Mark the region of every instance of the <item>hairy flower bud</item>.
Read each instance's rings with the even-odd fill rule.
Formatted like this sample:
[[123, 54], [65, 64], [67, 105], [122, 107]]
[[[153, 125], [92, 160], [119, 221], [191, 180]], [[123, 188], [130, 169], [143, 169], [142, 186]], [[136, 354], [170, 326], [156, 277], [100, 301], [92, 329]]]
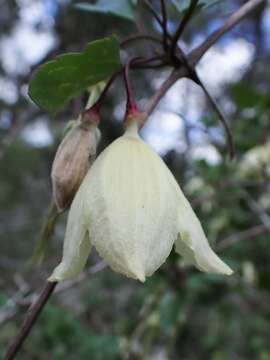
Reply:
[[71, 203], [89, 168], [95, 159], [96, 155], [96, 150], [100, 135], [97, 126], [97, 120], [95, 115], [84, 114], [71, 129], [67, 133], [58, 148], [52, 167], [51, 175], [53, 188], [53, 195], [55, 203], [59, 211], [62, 211], [68, 207]]
[[114, 270], [132, 278], [144, 281], [146, 276], [152, 275], [164, 262], [168, 256], [174, 244], [177, 253], [183, 256], [185, 260], [194, 265], [199, 269], [206, 272], [230, 275], [232, 271], [211, 249], [199, 221], [170, 171], [161, 159], [138, 135], [138, 122], [136, 116], [133, 121], [129, 118], [125, 134], [115, 141], [103, 151], [88, 172], [73, 202], [69, 213], [64, 245], [63, 260], [50, 277], [49, 281], [59, 281], [77, 276], [85, 264], [92, 245]]

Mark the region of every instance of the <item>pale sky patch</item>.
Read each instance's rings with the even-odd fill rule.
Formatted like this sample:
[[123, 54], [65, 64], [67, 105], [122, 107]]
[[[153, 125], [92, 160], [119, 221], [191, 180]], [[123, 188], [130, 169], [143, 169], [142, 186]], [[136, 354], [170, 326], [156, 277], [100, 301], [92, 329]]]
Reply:
[[45, 117], [40, 117], [33, 123], [26, 126], [23, 130], [21, 135], [24, 140], [26, 142], [34, 147], [39, 148], [48, 146], [52, 144], [53, 142], [53, 137], [50, 130], [48, 125], [47, 118]]

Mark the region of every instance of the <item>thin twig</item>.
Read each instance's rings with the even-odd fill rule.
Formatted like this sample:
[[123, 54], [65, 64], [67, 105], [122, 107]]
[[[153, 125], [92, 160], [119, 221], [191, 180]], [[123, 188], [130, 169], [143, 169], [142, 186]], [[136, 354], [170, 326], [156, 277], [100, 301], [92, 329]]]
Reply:
[[201, 87], [205, 94], [209, 102], [214, 110], [217, 114], [225, 130], [226, 135], [227, 139], [228, 148], [230, 156], [230, 157], [232, 160], [235, 154], [235, 151], [233, 139], [231, 131], [227, 121], [225, 117], [219, 108], [214, 99], [210, 94], [203, 83], [199, 79], [199, 86]]
[[190, 64], [195, 65], [199, 61], [209, 48], [215, 44], [222, 36], [230, 30], [242, 20], [253, 10], [259, 5], [267, 0], [249, 0], [227, 19], [223, 25], [219, 29], [214, 32], [200, 45], [192, 51], [189, 55]]
[[130, 65], [130, 69], [156, 69], [164, 67], [170, 65], [170, 63], [165, 59], [163, 55], [156, 55], [156, 56], [145, 58], [139, 58], [131, 63]]
[[177, 47], [178, 40], [179, 40], [181, 36], [192, 16], [195, 10], [199, 0], [191, 0], [190, 5], [188, 9], [180, 23], [173, 37], [171, 47], [170, 54], [171, 52], [171, 57], [174, 58]]
[[255, 226], [243, 231], [235, 233], [223, 239], [218, 242], [215, 248], [216, 251], [221, 251], [231, 246], [240, 241], [256, 238], [256, 237], [267, 233], [268, 231], [267, 227], [264, 225], [257, 225]]
[[139, 10], [143, 8], [143, 0], [137, 0], [137, 5], [135, 9], [134, 16], [135, 14], [135, 23], [139, 33], [143, 34], [147, 34], [146, 28], [145, 26], [145, 22], [142, 15], [142, 12]]
[[25, 319], [19, 332], [10, 346], [5, 357], [5, 360], [13, 360], [20, 349], [36, 321], [42, 311], [43, 308], [49, 299], [54, 289], [58, 282], [47, 282], [45, 286], [39, 296], [37, 300], [29, 309]]
[[120, 45], [123, 49], [124, 48], [130, 44], [132, 42], [140, 40], [147, 40], [156, 43], [161, 44], [163, 43], [161, 39], [159, 37], [151, 36], [153, 35], [139, 34], [135, 34], [128, 37], [127, 37], [121, 41]]
[[[0, 315], [0, 324], [1, 326], [16, 316], [18, 312], [21, 307], [29, 306], [37, 299], [38, 295], [35, 291], [27, 295], [21, 292], [17, 293], [9, 299], [6, 305], [1, 308]], [[80, 274], [78, 276], [76, 279], [67, 280], [67, 281], [59, 283], [55, 291], [55, 295], [64, 292], [77, 285], [84, 280], [89, 276], [97, 273], [101, 271], [107, 267], [107, 265], [103, 260], [92, 266], [91, 266]]]
[[245, 199], [249, 208], [254, 214], [268, 230], [269, 233], [270, 231], [270, 217], [266, 211], [259, 205], [247, 191], [243, 190], [241, 190], [241, 193]]
[[180, 46], [177, 46], [177, 50], [179, 53], [181, 62], [185, 67], [189, 74], [189, 78], [191, 79], [201, 87], [205, 94], [209, 102], [214, 110], [217, 114], [220, 120], [224, 127], [227, 139], [228, 148], [230, 155], [231, 160], [233, 158], [235, 153], [233, 139], [229, 126], [225, 117], [219, 108], [214, 99], [210, 94], [209, 92], [203, 83], [200, 79], [195, 68], [191, 65], [190, 66], [189, 60], [183, 51]]
[[139, 64], [135, 64], [130, 68], [135, 69], [153, 69], [151, 70], [159, 69], [163, 68], [167, 66], [170, 66], [170, 63], [168, 62], [162, 61], [164, 62], [160, 62], [155, 64], [143, 64], [137, 63]]
[[58, 294], [71, 288], [77, 285], [83, 281], [90, 275], [96, 274], [97, 273], [105, 269], [108, 265], [103, 261], [99, 261], [98, 263], [90, 267], [81, 273], [74, 279], [69, 280], [64, 282], [61, 282], [58, 286], [55, 292], [55, 294]]
[[154, 8], [150, 3], [148, 0], [143, 0], [143, 2], [148, 11], [149, 11], [162, 28], [163, 28], [163, 22], [160, 18], [158, 14]]
[[[22, 114], [22, 112], [20, 109], [20, 115], [18, 115], [18, 120], [14, 120], [14, 122], [9, 131], [1, 142], [0, 145], [0, 161], [2, 160], [6, 153], [7, 149], [11, 146], [23, 129], [25, 125], [30, 123], [34, 120], [39, 116], [40, 112], [36, 110], [31, 111], [30, 113], [27, 111]], [[16, 112], [13, 117], [17, 116]]]
[[142, 336], [145, 331], [149, 317], [154, 310], [158, 305], [163, 294], [165, 289], [163, 285], [158, 286], [150, 296], [148, 296], [141, 309], [137, 320], [135, 328], [128, 334], [127, 338], [127, 342], [125, 347], [123, 356], [124, 360], [129, 360], [133, 352], [133, 346]]
[[163, 43], [164, 51], [166, 52], [168, 49], [168, 37], [167, 20], [167, 12], [166, 7], [165, 0], [160, 0], [161, 6], [162, 17], [162, 21], [163, 39]]
[[148, 57], [141, 57], [133, 58], [131, 63], [130, 64], [130, 68], [133, 68], [140, 64], [142, 65], [149, 64], [153, 62], [160, 61], [164, 61], [164, 56], [162, 55], [154, 55], [156, 56]]
[[[164, 35], [164, 26], [163, 28], [164, 21], [160, 18], [158, 14], [150, 3], [146, 0], [143, 1], [143, 2], [145, 6], [146, 6], [148, 10], [152, 15], [158, 23], [160, 26]], [[166, 22], [166, 36], [171, 42], [173, 38], [173, 36], [169, 33], [168, 29], [167, 24], [167, 19]]]

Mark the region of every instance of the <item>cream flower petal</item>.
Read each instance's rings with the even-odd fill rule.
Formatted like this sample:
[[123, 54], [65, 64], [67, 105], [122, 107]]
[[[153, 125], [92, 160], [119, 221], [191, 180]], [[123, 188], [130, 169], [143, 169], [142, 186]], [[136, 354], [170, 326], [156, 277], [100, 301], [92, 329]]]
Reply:
[[196, 266], [199, 270], [211, 273], [218, 273], [227, 275], [231, 275], [233, 272], [214, 252], [210, 247], [201, 225], [201, 224], [189, 203], [179, 188], [178, 192], [179, 202], [179, 234], [175, 244], [175, 249], [177, 253], [183, 256], [186, 261]]
[[150, 276], [166, 259], [170, 252], [177, 234], [177, 219], [175, 215], [177, 211], [177, 205], [174, 198], [174, 191], [167, 180], [167, 168], [158, 155], [138, 137], [136, 128], [131, 127], [124, 135], [108, 147], [96, 161], [86, 178], [87, 186], [85, 193], [86, 204], [85, 208], [90, 209], [92, 221], [88, 224], [92, 242], [100, 254], [113, 269], [130, 277], [144, 281], [146, 276]]
[[59, 281], [67, 279], [76, 277], [81, 271], [85, 265], [91, 249], [91, 244], [86, 226], [84, 220], [84, 212], [83, 210], [84, 202], [81, 196], [82, 194], [78, 192], [72, 204], [68, 217], [66, 232], [64, 243], [63, 256], [62, 262], [56, 267], [48, 281]]

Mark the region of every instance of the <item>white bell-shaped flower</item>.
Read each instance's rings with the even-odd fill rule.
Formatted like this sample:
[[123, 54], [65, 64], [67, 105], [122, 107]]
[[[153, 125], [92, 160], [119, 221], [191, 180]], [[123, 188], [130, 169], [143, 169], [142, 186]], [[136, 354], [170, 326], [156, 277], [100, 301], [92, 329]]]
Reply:
[[199, 269], [206, 272], [230, 275], [232, 271], [212, 250], [209, 245], [199, 221], [170, 171], [160, 157], [139, 137], [137, 121], [132, 121], [127, 127], [125, 134], [115, 141], [102, 152], [88, 172], [72, 203], [67, 224], [62, 262], [57, 266], [49, 280], [58, 281], [74, 277], [83, 269], [92, 245], [96, 248], [100, 255], [110, 266], [114, 270], [132, 278], [144, 281], [146, 276], [150, 276], [163, 264], [170, 253], [174, 244], [177, 253], [183, 256], [185, 260], [194, 265]]

